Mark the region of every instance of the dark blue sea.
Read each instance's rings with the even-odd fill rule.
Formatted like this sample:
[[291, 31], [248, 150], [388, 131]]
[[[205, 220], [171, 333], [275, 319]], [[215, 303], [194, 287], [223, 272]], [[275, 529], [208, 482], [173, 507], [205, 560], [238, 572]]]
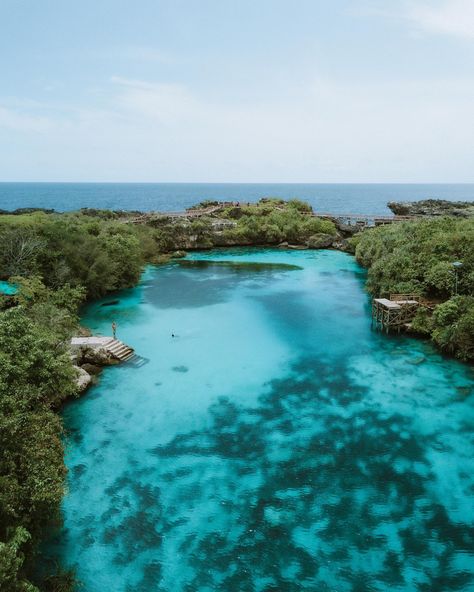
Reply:
[[159, 183], [0, 183], [0, 209], [9, 210], [26, 207], [41, 207], [64, 211], [76, 210], [85, 207], [120, 210], [161, 211], [180, 211], [205, 199], [247, 202], [254, 202], [263, 197], [298, 198], [308, 201], [316, 212], [385, 214], [390, 212], [386, 206], [388, 201], [411, 201], [429, 198], [437, 198], [451, 200], [474, 200], [474, 184], [245, 184]]

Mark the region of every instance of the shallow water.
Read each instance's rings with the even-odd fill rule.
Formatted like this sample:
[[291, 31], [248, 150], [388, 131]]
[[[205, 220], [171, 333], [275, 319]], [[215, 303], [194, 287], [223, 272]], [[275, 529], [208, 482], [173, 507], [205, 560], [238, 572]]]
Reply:
[[440, 357], [427, 343], [402, 337], [389, 337], [371, 331], [363, 272], [349, 255], [331, 251], [228, 250], [194, 254], [186, 261], [147, 271], [139, 288], [118, 294], [119, 303], [106, 306], [96, 303], [88, 308], [83, 319], [95, 332], [108, 333], [112, 319], [118, 322], [118, 335], [148, 361], [142, 366], [125, 365], [105, 370], [98, 385], [64, 410], [68, 437], [69, 492], [64, 502], [65, 527], [48, 551], [77, 570], [84, 592], [309, 591], [474, 591], [474, 382], [471, 368]]

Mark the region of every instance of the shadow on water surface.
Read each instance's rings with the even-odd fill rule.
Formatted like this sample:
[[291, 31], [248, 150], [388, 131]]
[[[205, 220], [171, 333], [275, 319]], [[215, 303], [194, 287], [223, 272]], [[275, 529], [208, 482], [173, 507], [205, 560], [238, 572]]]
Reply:
[[[159, 308], [171, 308], [175, 309], [204, 307], [225, 302], [230, 299], [235, 288], [247, 281], [253, 287], [264, 286], [270, 277], [274, 280], [278, 278], [278, 272], [284, 273], [302, 270], [299, 266], [281, 263], [261, 263], [222, 261], [194, 260], [181, 260], [172, 265], [160, 270], [159, 281], [152, 280], [144, 284], [146, 301]], [[176, 267], [180, 268], [181, 272], [176, 274]]]
[[[396, 412], [388, 417], [375, 407], [360, 406], [366, 395], [365, 389], [353, 386], [341, 368], [337, 380], [324, 364], [319, 366], [312, 361], [301, 361], [292, 377], [272, 383], [270, 391], [261, 396], [259, 409], [241, 409], [224, 398], [211, 408], [212, 423], [209, 430], [179, 435], [167, 445], [149, 451], [161, 461], [172, 459], [173, 463], [189, 456], [202, 459], [213, 457], [225, 462], [228, 473], [225, 478], [233, 483], [237, 494], [227, 501], [225, 508], [241, 531], [233, 538], [228, 531], [192, 536], [193, 573], [189, 589], [213, 588], [219, 581], [224, 590], [256, 590], [259, 579], [267, 579], [270, 587], [261, 589], [286, 591], [315, 590], [361, 590], [414, 589], [422, 591], [471, 590], [474, 583], [474, 567], [454, 569], [458, 558], [474, 550], [474, 525], [453, 522], [441, 502], [430, 495], [427, 484], [433, 477], [423, 438], [414, 431], [410, 419]], [[201, 483], [198, 488], [202, 496], [206, 496], [206, 484]], [[252, 475], [246, 490], [245, 478]], [[222, 489], [216, 481], [215, 490]], [[204, 566], [212, 567], [207, 574]]]

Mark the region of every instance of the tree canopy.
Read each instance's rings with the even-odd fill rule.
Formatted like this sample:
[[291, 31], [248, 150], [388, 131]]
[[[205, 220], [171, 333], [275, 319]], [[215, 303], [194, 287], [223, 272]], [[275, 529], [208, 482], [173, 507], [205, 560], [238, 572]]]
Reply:
[[[357, 261], [369, 268], [367, 286], [370, 293], [376, 296], [388, 296], [392, 293], [415, 293], [439, 303], [433, 315], [427, 314], [426, 310], [420, 310], [413, 324], [415, 330], [430, 336], [441, 349], [464, 360], [474, 360], [474, 219], [439, 218], [435, 219], [424, 219], [384, 226], [366, 231], [356, 236], [353, 240]], [[462, 263], [459, 267], [453, 266], [453, 262]]]

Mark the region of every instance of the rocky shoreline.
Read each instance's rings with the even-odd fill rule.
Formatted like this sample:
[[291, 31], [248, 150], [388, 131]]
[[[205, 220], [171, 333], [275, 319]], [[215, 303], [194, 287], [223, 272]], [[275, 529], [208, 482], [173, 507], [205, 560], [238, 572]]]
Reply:
[[[84, 392], [97, 381], [98, 376], [106, 366], [116, 365], [125, 360], [117, 354], [113, 347], [110, 347], [110, 342], [117, 342], [111, 338], [103, 337], [79, 337], [71, 339], [70, 349], [72, 362], [77, 374], [76, 383], [80, 395]], [[123, 346], [131, 352], [134, 351], [127, 346]]]
[[458, 217], [470, 217], [474, 216], [474, 201], [452, 201], [436, 199], [428, 199], [412, 202], [390, 202], [387, 204], [391, 211], [396, 215], [404, 215], [422, 217], [453, 216]]

